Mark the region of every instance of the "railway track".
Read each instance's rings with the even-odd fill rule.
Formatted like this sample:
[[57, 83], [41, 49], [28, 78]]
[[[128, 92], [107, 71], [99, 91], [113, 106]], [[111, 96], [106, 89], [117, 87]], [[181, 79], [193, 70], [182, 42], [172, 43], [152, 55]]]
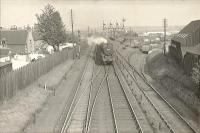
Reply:
[[[143, 132], [143, 130], [134, 111], [130, 100], [126, 92], [122, 82], [123, 82], [119, 77], [119, 73], [117, 72], [115, 67], [111, 67], [107, 81], [110, 99], [113, 114], [113, 118], [115, 122], [115, 132]], [[119, 82], [116, 82], [117, 81]]]
[[[143, 73], [138, 72], [134, 67], [135, 66], [130, 65], [130, 63], [117, 51], [116, 51], [118, 63], [119, 66], [121, 67], [122, 74], [123, 72], [126, 79], [128, 83], [129, 81], [132, 85], [133, 81], [137, 86], [137, 90], [132, 88], [133, 95], [138, 95], [134, 93], [139, 93], [141, 97], [150, 103], [150, 104], [155, 110], [159, 116], [168, 128], [169, 129], [171, 133], [198, 133], [198, 131], [191, 126], [189, 122], [184, 119], [175, 109], [174, 107], [167, 102], [167, 100], [162, 97], [151, 85], [146, 79], [143, 74]], [[119, 64], [123, 64], [121, 65], [119, 65]]]
[[115, 67], [111, 66], [110, 65], [108, 69], [107, 70], [106, 82], [103, 82], [102, 86], [96, 97], [91, 115], [91, 119], [87, 132], [91, 133], [96, 132], [111, 132], [109, 133], [116, 132], [114, 133], [123, 132], [141, 132], [145, 131], [149, 133], [151, 133], [151, 130], [146, 130], [150, 127], [145, 127], [143, 124], [145, 123], [140, 123], [139, 119], [141, 119], [141, 116], [136, 116], [136, 112], [133, 109], [134, 103], [131, 102], [130, 96], [126, 90], [124, 86], [125, 81], [124, 83], [120, 77], [119, 73], [117, 72]]
[[58, 120], [56, 125], [55, 126], [53, 131], [56, 132], [62, 132], [64, 126], [62, 125], [66, 125], [67, 122], [68, 124], [69, 119], [74, 108], [75, 103], [76, 105], [77, 100], [77, 96], [81, 95], [80, 94], [80, 87], [83, 79], [86, 72], [86, 69], [89, 63], [89, 60], [91, 57], [90, 53], [92, 52], [93, 48], [90, 48], [87, 56], [87, 59], [86, 59], [84, 67], [80, 73], [80, 75], [78, 79], [77, 80], [77, 84], [75, 84], [73, 88], [74, 88], [70, 95], [72, 96], [68, 98], [66, 102], [66, 104], [64, 108], [62, 113], [61, 114], [59, 119]]
[[[99, 121], [95, 121], [95, 122], [93, 121], [97, 119], [95, 117], [94, 114], [95, 113], [99, 111], [95, 110], [97, 106], [97, 102], [99, 102], [100, 98], [101, 98], [103, 97], [99, 96], [102, 91], [104, 82], [107, 76], [107, 71], [109, 70], [104, 67], [104, 69], [101, 70], [105, 70], [104, 71], [101, 75], [100, 79], [96, 78], [96, 82], [95, 80], [92, 84], [92, 90], [90, 94], [91, 96], [89, 100], [89, 104], [90, 103], [88, 107], [88, 110], [86, 118], [87, 118], [86, 121], [86, 129], [85, 131], [86, 133], [91, 132], [96, 132], [98, 131], [93, 131], [96, 126], [95, 124]], [[101, 109], [105, 107], [104, 106], [102, 107], [101, 108]], [[102, 68], [103, 68], [103, 66], [101, 66]]]
[[[83, 114], [85, 110], [85, 106], [87, 106], [86, 101], [88, 98], [89, 85], [87, 85], [87, 87], [85, 82], [89, 82], [90, 80], [90, 76], [89, 76], [91, 73], [86, 69], [91, 69], [92, 67], [89, 63], [91, 60], [92, 59], [88, 59], [88, 63], [87, 63], [88, 68], [86, 67], [85, 66], [84, 72], [79, 83], [74, 96], [72, 102], [70, 106], [70, 110], [69, 110], [67, 115], [63, 124], [60, 132], [63, 133], [67, 131], [68, 129], [69, 133], [72, 129], [73, 131], [78, 130], [76, 131], [82, 130], [82, 124], [83, 118], [84, 120]], [[86, 74], [89, 77], [85, 79]], [[77, 125], [74, 127], [72, 126]], [[78, 110], [79, 108], [80, 110]], [[79, 111], [79, 115], [78, 112]]]
[[102, 66], [100, 66], [101, 70], [102, 70], [100, 74], [99, 73], [99, 77], [95, 77], [94, 81], [92, 82], [91, 87], [90, 96], [88, 100], [88, 107], [86, 116], [85, 125], [85, 132], [89, 132], [92, 119], [91, 120], [95, 106], [97, 99], [98, 96], [100, 91], [102, 88], [102, 84], [104, 83], [105, 79], [106, 75], [107, 77], [107, 72], [106, 68], [105, 68]]
[[[83, 88], [81, 92], [80, 96], [76, 96], [77, 101], [76, 104], [72, 105], [74, 106], [74, 108], [72, 112], [69, 116], [69, 119], [64, 123], [61, 131], [62, 133], [67, 132], [85, 132], [87, 129], [89, 117], [87, 116], [90, 116], [90, 110], [95, 96], [99, 89], [98, 87], [97, 90], [92, 87], [93, 82], [102, 74], [103, 74], [102, 69], [100, 66], [99, 69], [94, 69], [96, 68], [93, 64], [93, 77], [90, 82], [84, 82], [86, 83], [90, 83], [85, 86], [86, 87], [81, 87], [79, 88]], [[90, 72], [91, 69], [89, 68], [88, 72]], [[99, 80], [97, 80], [100, 81], [100, 85], [102, 81]], [[97, 70], [97, 72], [94, 71]], [[96, 93], [94, 92], [97, 91]]]

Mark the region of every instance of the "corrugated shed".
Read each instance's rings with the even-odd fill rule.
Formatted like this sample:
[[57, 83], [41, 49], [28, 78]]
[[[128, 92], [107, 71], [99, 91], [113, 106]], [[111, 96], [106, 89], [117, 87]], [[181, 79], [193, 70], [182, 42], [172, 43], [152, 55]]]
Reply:
[[181, 46], [180, 42], [172, 40], [171, 41], [171, 45], [169, 47], [169, 51], [171, 52], [169, 52], [172, 57], [176, 60], [179, 65], [180, 63], [181, 65], [182, 61], [183, 56], [182, 58]]
[[177, 41], [181, 43], [181, 46], [189, 46], [187, 47], [197, 45], [199, 42], [200, 44], [200, 20], [196, 20], [189, 23], [189, 24], [184, 27], [181, 31], [172, 38], [172, 40]]
[[171, 47], [169, 48], [170, 52], [170, 53], [174, 59], [176, 59], [178, 63], [183, 62], [183, 59], [185, 55], [187, 52], [191, 52], [192, 54], [197, 53], [200, 51], [196, 51], [196, 44], [197, 46], [200, 42], [200, 20], [196, 20], [191, 22], [182, 29], [178, 34], [174, 35], [174, 36], [171, 40]]
[[185, 70], [186, 74], [190, 75], [192, 71], [192, 70], [195, 65], [200, 59], [200, 44], [193, 47], [190, 47], [186, 49], [183, 62], [184, 68], [184, 72]]
[[180, 46], [191, 46], [192, 45], [191, 36], [190, 34], [180, 33], [175, 35], [173, 35], [175, 36], [171, 39], [178, 42], [182, 45]]
[[200, 58], [200, 55], [196, 55], [188, 52], [187, 51], [184, 57], [183, 63], [184, 67], [184, 71], [185, 71], [187, 75], [191, 75], [192, 70], [193, 68]]
[[185, 54], [186, 52], [196, 55], [200, 55], [200, 44], [197, 45], [192, 47], [187, 47], [185, 50]]

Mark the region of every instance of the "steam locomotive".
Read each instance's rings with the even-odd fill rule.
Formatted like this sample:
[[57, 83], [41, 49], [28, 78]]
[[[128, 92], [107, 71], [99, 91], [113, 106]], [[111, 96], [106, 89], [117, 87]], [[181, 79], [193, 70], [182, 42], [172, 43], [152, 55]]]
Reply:
[[111, 64], [112, 64], [113, 60], [113, 47], [112, 43], [102, 43], [98, 45], [96, 45], [95, 50], [95, 55], [94, 60], [95, 58], [95, 63], [99, 65], [106, 64], [104, 65]]

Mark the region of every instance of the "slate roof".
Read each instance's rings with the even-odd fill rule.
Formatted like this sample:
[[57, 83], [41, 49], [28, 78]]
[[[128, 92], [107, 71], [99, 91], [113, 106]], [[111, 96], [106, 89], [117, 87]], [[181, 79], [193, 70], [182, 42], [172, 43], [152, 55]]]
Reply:
[[6, 40], [6, 43], [7, 45], [12, 44], [20, 44], [24, 45], [26, 44], [27, 34], [28, 34], [27, 30], [1, 30], [0, 33], [0, 39], [2, 40]]
[[0, 57], [3, 56], [7, 55], [5, 56], [7, 56], [10, 50], [9, 48], [0, 48]]

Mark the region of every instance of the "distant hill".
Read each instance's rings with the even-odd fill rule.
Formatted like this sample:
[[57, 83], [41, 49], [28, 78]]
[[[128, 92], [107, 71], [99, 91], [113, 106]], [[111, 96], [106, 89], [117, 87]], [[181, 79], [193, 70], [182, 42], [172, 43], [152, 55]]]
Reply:
[[[155, 32], [158, 31], [156, 32], [163, 31], [163, 27], [159, 26], [144, 26], [146, 27], [142, 26], [139, 26], [135, 27], [131, 27], [134, 29], [132, 30], [138, 33], [149, 32]], [[168, 32], [173, 31], [179, 31], [185, 26], [168, 26], [167, 29]]]
[[[163, 27], [161, 26], [126, 26], [127, 32], [130, 28], [131, 27], [133, 32], [139, 33], [150, 32], [161, 32], [163, 31]], [[172, 32], [177, 31], [179, 32], [184, 26], [168, 26], [167, 28], [167, 32]], [[96, 31], [102, 31], [102, 27], [94, 27], [96, 28], [91, 28], [90, 31], [91, 32], [95, 30], [93, 29], [96, 29]], [[83, 30], [80, 32], [84, 33], [87, 33], [87, 30]]]

